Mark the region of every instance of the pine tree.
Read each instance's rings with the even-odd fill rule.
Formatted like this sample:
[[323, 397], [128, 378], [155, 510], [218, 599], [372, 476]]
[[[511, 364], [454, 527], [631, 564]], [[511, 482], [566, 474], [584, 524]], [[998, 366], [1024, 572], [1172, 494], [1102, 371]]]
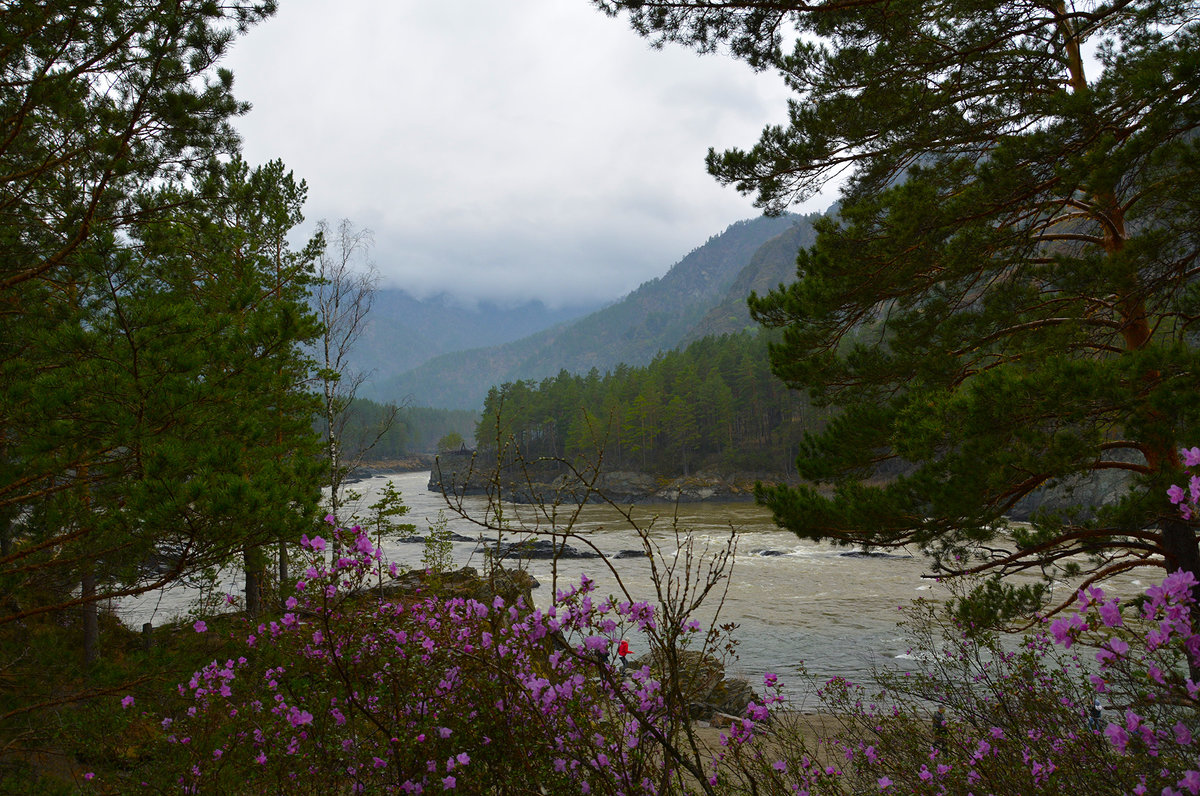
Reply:
[[232, 75], [214, 66], [237, 31], [271, 13], [273, 4], [189, 2], [15, 3], [5, 10], [0, 46], [0, 311], [0, 631], [48, 614], [83, 613], [85, 659], [96, 658], [96, 602], [157, 587], [199, 567], [227, 563], [233, 554], [310, 522], [316, 491], [310, 475], [311, 404], [300, 387], [308, 368], [298, 346], [316, 330], [303, 302], [307, 256], [287, 252], [286, 235], [298, 220], [304, 191], [277, 162], [253, 171], [240, 162], [230, 119], [246, 108], [231, 96]]
[[[595, 0], [610, 14], [627, 10], [636, 28], [657, 41], [681, 41], [707, 51], [724, 45], [756, 67], [777, 69], [795, 93], [785, 125], [766, 127], [756, 147], [709, 154], [709, 170], [774, 213], [817, 190], [836, 174], [848, 174], [837, 219], [821, 223], [817, 243], [799, 258], [798, 281], [750, 301], [756, 320], [785, 334], [771, 352], [775, 373], [840, 411], [826, 430], [806, 440], [798, 466], [814, 486], [760, 492], [780, 523], [804, 537], [838, 543], [922, 547], [948, 572], [1074, 571], [1085, 559], [1092, 579], [1148, 564], [1200, 573], [1195, 524], [1182, 522], [1164, 497], [1167, 484], [1179, 478], [1178, 448], [1200, 439], [1196, 318], [1200, 315], [1200, 138], [1200, 4], [1192, 0], [997, 0], [774, 2], [725, 3]], [[1036, 517], [1031, 530], [1005, 530], [1001, 518], [1021, 501], [1048, 487], [1078, 485], [1108, 471], [1126, 474], [1104, 506], [1078, 504]]]

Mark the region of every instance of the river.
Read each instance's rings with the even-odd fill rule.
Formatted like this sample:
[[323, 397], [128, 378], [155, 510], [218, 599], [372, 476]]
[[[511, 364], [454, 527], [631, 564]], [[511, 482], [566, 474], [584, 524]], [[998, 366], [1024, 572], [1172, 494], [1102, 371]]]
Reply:
[[[728, 673], [760, 684], [763, 672], [776, 672], [786, 683], [801, 661], [818, 678], [838, 674], [861, 682], [876, 668], [904, 666], [910, 645], [898, 623], [901, 608], [917, 598], [946, 598], [945, 587], [927, 578], [928, 560], [915, 553], [864, 556], [839, 548], [802, 541], [774, 526], [768, 511], [751, 503], [705, 502], [635, 507], [635, 517], [669, 560], [677, 551], [673, 526], [693, 535], [699, 547], [723, 545], [732, 530], [737, 532], [737, 549], [719, 621], [736, 623], [737, 657], [726, 665]], [[610, 559], [631, 594], [638, 599], [654, 599], [647, 558], [611, 559], [614, 554], [643, 547], [636, 531], [614, 508], [600, 505], [582, 506], [572, 531], [589, 540]], [[392, 479], [410, 510], [408, 517], [421, 534], [446, 506], [441, 495], [427, 490], [428, 472], [382, 475], [360, 481], [352, 487], [365, 495], [360, 505], [372, 503], [375, 491]], [[139, 628], [143, 622], [161, 623], [186, 613], [197, 592], [177, 587], [123, 601], [115, 610], [128, 625]], [[582, 572], [597, 581], [600, 595], [616, 592], [616, 579], [599, 559], [564, 559], [558, 565], [559, 587], [577, 581]], [[385, 543], [385, 557], [405, 568], [420, 567], [423, 550], [421, 543]], [[548, 561], [528, 561], [527, 568], [543, 585], [533, 593], [536, 603], [549, 604], [553, 573]], [[456, 566], [470, 565], [482, 569], [483, 557], [476, 542], [455, 542], [453, 555]], [[450, 531], [471, 538], [495, 535], [447, 511]], [[519, 525], [530, 520], [531, 507], [505, 506], [506, 517], [514, 526], [508, 538], [520, 539]], [[1142, 571], [1112, 584], [1120, 594], [1137, 593], [1150, 575]], [[239, 594], [243, 588], [238, 572], [223, 573], [218, 591]], [[482, 517], [487, 507], [485, 498], [468, 498], [464, 505], [470, 515]], [[718, 599], [713, 596], [700, 618], [708, 622]], [[640, 654], [638, 639], [631, 639], [634, 655]], [[559, 507], [560, 516], [574, 508]], [[788, 688], [794, 694], [807, 688]]]

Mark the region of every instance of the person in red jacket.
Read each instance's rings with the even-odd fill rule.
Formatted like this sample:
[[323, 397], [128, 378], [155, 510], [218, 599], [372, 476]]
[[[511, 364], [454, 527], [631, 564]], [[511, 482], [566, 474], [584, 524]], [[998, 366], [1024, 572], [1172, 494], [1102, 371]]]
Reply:
[[628, 641], [623, 639], [619, 642], [617, 653], [620, 659], [622, 670], [623, 672], [627, 670], [628, 666], [627, 657], [630, 652]]

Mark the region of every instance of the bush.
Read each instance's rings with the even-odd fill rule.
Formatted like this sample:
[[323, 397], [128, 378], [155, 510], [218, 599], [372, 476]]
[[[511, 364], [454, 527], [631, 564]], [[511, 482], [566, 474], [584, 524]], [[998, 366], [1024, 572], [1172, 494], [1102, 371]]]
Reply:
[[[180, 707], [162, 720], [165, 749], [147, 779], [163, 789], [197, 793], [321, 793], [344, 792], [419, 793], [453, 788], [472, 793], [524, 792], [530, 782], [550, 793], [656, 793], [680, 766], [663, 753], [677, 734], [681, 711], [646, 667], [624, 679], [604, 659], [611, 640], [635, 629], [655, 630], [659, 614], [649, 604], [594, 600], [594, 584], [587, 578], [559, 595], [548, 611], [497, 597], [490, 603], [432, 596], [382, 600], [366, 591], [379, 554], [365, 534], [354, 528], [344, 557], [326, 566], [323, 539], [302, 539], [311, 561], [280, 619], [254, 626], [239, 657], [210, 663], [178, 688]], [[675, 634], [685, 642], [698, 625]]]

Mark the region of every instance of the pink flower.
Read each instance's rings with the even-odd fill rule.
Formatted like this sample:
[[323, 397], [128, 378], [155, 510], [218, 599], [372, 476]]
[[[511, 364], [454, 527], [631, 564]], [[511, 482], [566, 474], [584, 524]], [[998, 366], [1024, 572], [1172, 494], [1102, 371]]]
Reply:
[[1105, 734], [1117, 751], [1123, 754], [1128, 744], [1129, 738], [1125, 729], [1119, 725], [1110, 722], [1105, 729]]
[[608, 645], [608, 640], [601, 636], [589, 636], [584, 641], [585, 648], [589, 651], [603, 651]]
[[443, 789], [446, 790], [454, 789], [456, 786], [456, 778], [453, 776], [447, 776], [442, 779]]
[[1180, 453], [1184, 461], [1184, 466], [1191, 467], [1200, 466], [1200, 447], [1193, 447], [1189, 449], [1181, 449]]
[[885, 790], [891, 787], [893, 783], [888, 776], [884, 776], [877, 779], [878, 786], [880, 790]]
[[294, 726], [298, 726], [311, 724], [313, 720], [313, 715], [309, 712], [305, 710], [300, 710], [295, 707], [292, 707], [288, 717], [290, 723]]
[[1174, 726], [1174, 736], [1177, 744], [1184, 746], [1192, 744], [1192, 736], [1188, 727], [1182, 722], [1177, 722]]
[[205, 621], [199, 620], [193, 624], [193, 628], [196, 633], [205, 633], [208, 629]]
[[133, 706], [135, 702], [135, 698], [131, 695], [127, 695], [121, 700], [121, 704], [123, 709]]
[[1064, 646], [1068, 650], [1074, 641], [1074, 635], [1073, 631], [1084, 629], [1084, 623], [1077, 613], [1069, 616], [1057, 618], [1051, 625], [1050, 631], [1056, 642]]
[[1115, 637], [1111, 637], [1106, 646], [1096, 653], [1096, 658], [1099, 662], [1103, 663], [1115, 657], [1120, 658], [1124, 656], [1129, 650], [1129, 644], [1122, 639]]

